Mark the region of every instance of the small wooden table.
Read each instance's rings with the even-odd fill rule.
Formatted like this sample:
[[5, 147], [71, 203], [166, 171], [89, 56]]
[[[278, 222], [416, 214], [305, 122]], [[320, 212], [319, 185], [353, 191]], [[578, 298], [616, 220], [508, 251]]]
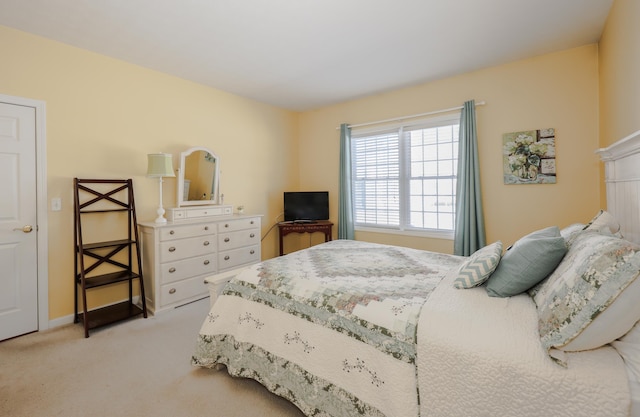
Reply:
[[283, 244], [283, 237], [291, 233], [307, 233], [322, 232], [325, 236], [325, 242], [332, 241], [332, 228], [333, 224], [331, 221], [323, 220], [308, 222], [303, 222], [287, 221], [278, 223], [279, 233], [279, 251], [280, 255], [284, 255]]

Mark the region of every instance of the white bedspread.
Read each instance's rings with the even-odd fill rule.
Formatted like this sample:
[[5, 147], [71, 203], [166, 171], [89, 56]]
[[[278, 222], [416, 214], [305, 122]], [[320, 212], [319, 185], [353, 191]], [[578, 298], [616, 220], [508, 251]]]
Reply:
[[461, 261], [460, 257], [391, 246], [352, 241], [333, 241], [281, 257], [268, 260], [239, 274], [228, 283], [203, 323], [192, 361], [194, 365], [210, 367], [223, 363], [231, 375], [253, 378], [259, 381], [271, 391], [292, 401], [308, 416], [360, 416], [417, 417], [419, 413], [416, 358], [416, 329], [421, 308], [431, 293], [451, 269], [457, 269]]
[[595, 350], [569, 354], [568, 368], [561, 367], [548, 358], [539, 342], [535, 304], [527, 295], [505, 298], [488, 297], [484, 288], [461, 290], [452, 287], [453, 275], [448, 275], [433, 292], [423, 308], [418, 325], [418, 352], [417, 359], [419, 383], [421, 416], [568, 416], [611, 417], [629, 415], [630, 394], [623, 362], [615, 350], [609, 346]]

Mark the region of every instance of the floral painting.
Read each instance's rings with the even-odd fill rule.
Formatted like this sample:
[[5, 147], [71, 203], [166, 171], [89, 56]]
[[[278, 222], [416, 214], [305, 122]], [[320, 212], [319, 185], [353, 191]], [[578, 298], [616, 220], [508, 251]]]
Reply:
[[551, 184], [556, 183], [555, 128], [508, 133], [503, 135], [503, 156], [504, 184]]

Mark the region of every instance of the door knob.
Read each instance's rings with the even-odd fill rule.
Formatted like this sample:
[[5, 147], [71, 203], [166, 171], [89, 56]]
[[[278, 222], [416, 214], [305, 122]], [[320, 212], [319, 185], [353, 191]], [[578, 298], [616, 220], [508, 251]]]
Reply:
[[21, 231], [25, 233], [30, 233], [33, 229], [34, 228], [30, 225], [25, 225], [24, 227], [20, 228], [15, 228], [12, 230], [17, 231]]

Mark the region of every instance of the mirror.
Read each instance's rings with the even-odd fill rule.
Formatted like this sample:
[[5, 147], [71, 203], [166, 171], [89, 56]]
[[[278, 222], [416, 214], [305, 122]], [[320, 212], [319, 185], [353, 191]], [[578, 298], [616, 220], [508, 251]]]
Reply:
[[209, 149], [202, 147], [193, 147], [180, 154], [180, 163], [178, 176], [177, 197], [177, 203], [179, 207], [198, 205], [212, 205], [219, 204], [219, 158]]

